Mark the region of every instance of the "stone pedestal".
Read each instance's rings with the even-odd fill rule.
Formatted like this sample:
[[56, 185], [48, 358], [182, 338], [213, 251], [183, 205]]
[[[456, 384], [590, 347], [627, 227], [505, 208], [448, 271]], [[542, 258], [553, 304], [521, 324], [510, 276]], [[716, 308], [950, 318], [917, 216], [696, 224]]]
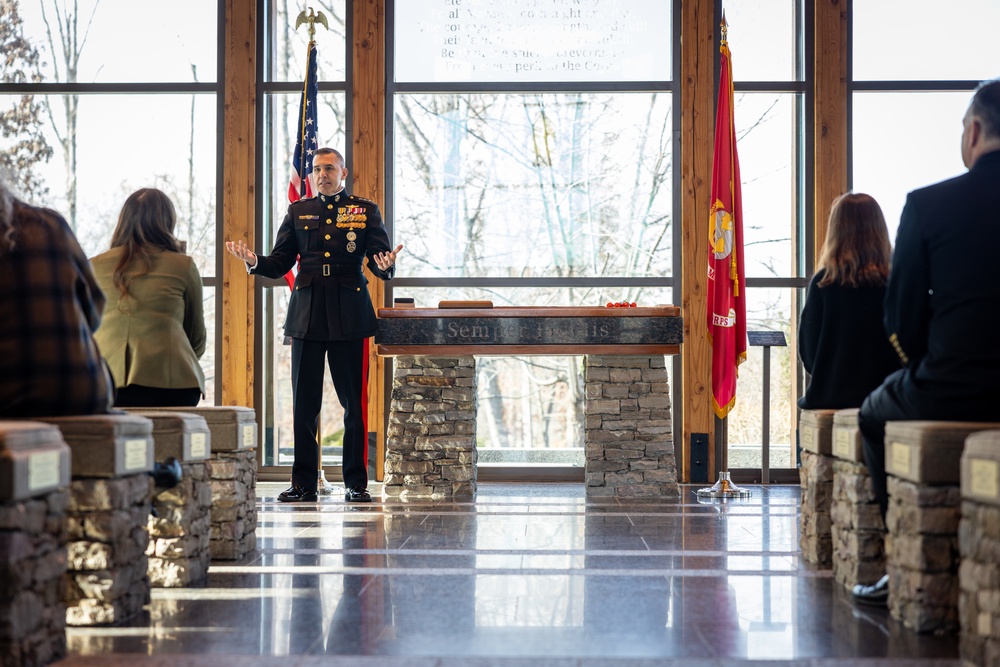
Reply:
[[383, 489], [383, 496], [400, 499], [421, 498], [474, 498], [476, 491], [476, 371], [474, 358], [470, 356], [446, 357], [398, 356], [395, 360]]
[[34, 422], [0, 421], [0, 667], [43, 667], [66, 655], [65, 625], [66, 621], [65, 580], [67, 567], [65, 506], [70, 475], [69, 451], [56, 427]]
[[656, 497], [679, 497], [675, 455], [672, 434], [668, 377], [663, 356], [609, 356], [587, 355], [585, 359], [585, 470], [587, 496]]
[[70, 448], [72, 480], [67, 504], [68, 556], [66, 595], [66, 624], [74, 626], [115, 625], [123, 623], [138, 615], [149, 601], [146, 549], [148, 542], [147, 523], [151, 506], [152, 481], [148, 474], [153, 465], [152, 422], [134, 415], [115, 414], [52, 418], [42, 420], [58, 427]]
[[889, 506], [887, 516], [886, 558], [889, 577], [889, 609], [891, 614], [909, 628], [921, 633], [947, 634], [958, 631], [959, 556], [958, 533], [960, 514], [960, 460], [966, 438], [973, 433], [997, 426], [988, 423], [912, 421], [887, 423], [885, 441], [886, 467], [888, 474]]
[[832, 540], [832, 568], [835, 580], [849, 590], [857, 584], [868, 585], [875, 583], [885, 572], [885, 528], [874, 493], [870, 475], [863, 459], [862, 439], [857, 423], [858, 408], [836, 411], [833, 421], [832, 449], [835, 460], [833, 466], [833, 494], [830, 511]]
[[[255, 413], [251, 408], [239, 406], [200, 406], [181, 410], [204, 418], [211, 433], [211, 456], [205, 463], [212, 494], [210, 548], [211, 560], [240, 560], [256, 549], [257, 508], [256, 503], [257, 464], [256, 460], [257, 428]], [[181, 409], [156, 408], [155, 411], [176, 411]]]
[[147, 549], [149, 578], [151, 587], [180, 587], [202, 581], [207, 575], [210, 559], [211, 514], [212, 492], [206, 465], [211, 456], [211, 435], [204, 417], [184, 412], [132, 410], [153, 422], [153, 435], [156, 461], [162, 462], [170, 456], [180, 461], [183, 475], [179, 485], [169, 489], [154, 489], [151, 514], [148, 520], [149, 544]]
[[800, 473], [801, 495], [800, 546], [804, 558], [809, 562], [828, 567], [832, 564], [832, 553], [831, 506], [833, 494], [833, 478], [832, 435], [834, 410], [802, 410], [799, 423], [799, 435], [802, 448]]
[[1000, 542], [1000, 429], [972, 434], [967, 439], [961, 461], [961, 492], [962, 500], [959, 533], [960, 567], [959, 618], [961, 656], [965, 665], [1000, 665]]

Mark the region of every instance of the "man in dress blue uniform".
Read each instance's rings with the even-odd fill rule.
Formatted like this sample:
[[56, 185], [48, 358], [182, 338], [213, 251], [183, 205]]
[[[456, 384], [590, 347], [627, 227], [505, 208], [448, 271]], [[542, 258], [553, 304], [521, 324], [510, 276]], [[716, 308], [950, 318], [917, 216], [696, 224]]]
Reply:
[[291, 341], [294, 437], [294, 457], [291, 487], [278, 495], [279, 502], [308, 502], [317, 500], [319, 449], [316, 438], [322, 399], [324, 364], [326, 358], [340, 403], [344, 407], [343, 476], [348, 502], [371, 502], [364, 456], [367, 441], [362, 410], [364, 339], [375, 334], [376, 319], [362, 268], [366, 255], [372, 272], [384, 281], [393, 278], [396, 258], [403, 246], [392, 249], [377, 205], [372, 201], [345, 193], [344, 182], [348, 172], [342, 154], [330, 148], [320, 148], [314, 152], [312, 175], [318, 195], [292, 203], [278, 231], [271, 255], [254, 254], [242, 241], [226, 241], [227, 250], [246, 263], [249, 273], [280, 279], [294, 266], [297, 256], [300, 262], [287, 312], [284, 331]]
[[[885, 329], [904, 366], [886, 378], [864, 401], [859, 412], [859, 428], [863, 436], [864, 454], [883, 519], [888, 505], [884, 439], [886, 421], [922, 419], [953, 421], [987, 421], [996, 418], [1000, 398], [1000, 349], [991, 338], [1000, 328], [1000, 289], [994, 252], [1000, 245], [1000, 79], [980, 84], [964, 117], [960, 152], [968, 173], [909, 193], [902, 212], [885, 299]], [[856, 601], [884, 606], [888, 594], [888, 576], [871, 586], [856, 586], [853, 592]]]

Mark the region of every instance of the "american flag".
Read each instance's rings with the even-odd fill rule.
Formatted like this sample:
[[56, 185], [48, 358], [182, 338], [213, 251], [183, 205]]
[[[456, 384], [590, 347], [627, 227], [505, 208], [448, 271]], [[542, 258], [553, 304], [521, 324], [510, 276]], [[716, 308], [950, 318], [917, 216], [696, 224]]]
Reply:
[[[317, 73], [317, 49], [314, 41], [310, 41], [307, 48], [306, 76], [301, 97], [295, 147], [292, 160], [290, 181], [288, 189], [288, 199], [291, 204], [301, 199], [314, 196], [312, 183], [309, 177], [312, 171], [313, 154], [318, 147], [317, 134], [317, 96], [318, 92]], [[296, 268], [286, 274], [285, 279], [291, 289], [294, 285]]]

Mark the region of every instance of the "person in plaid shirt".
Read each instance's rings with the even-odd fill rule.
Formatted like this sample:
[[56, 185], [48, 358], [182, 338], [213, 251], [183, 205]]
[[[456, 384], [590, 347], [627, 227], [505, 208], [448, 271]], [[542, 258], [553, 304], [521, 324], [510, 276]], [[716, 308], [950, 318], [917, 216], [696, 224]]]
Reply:
[[92, 334], [100, 324], [106, 298], [97, 283], [89, 263], [73, 232], [63, 217], [54, 211], [30, 206], [16, 199], [0, 178], [0, 417], [19, 418], [107, 413], [112, 409], [114, 388]]

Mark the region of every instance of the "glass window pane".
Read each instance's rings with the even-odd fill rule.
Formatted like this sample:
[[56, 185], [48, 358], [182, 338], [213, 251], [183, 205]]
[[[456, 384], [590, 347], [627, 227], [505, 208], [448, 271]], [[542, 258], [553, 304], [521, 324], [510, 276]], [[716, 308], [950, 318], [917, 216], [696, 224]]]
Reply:
[[406, 27], [395, 32], [395, 79], [400, 82], [547, 81], [665, 81], [671, 79], [670, 3], [659, 0], [633, 0], [627, 3], [609, 2], [568, 3], [563, 0], [466, 0], [453, 4], [432, 0], [408, 0], [395, 2], [395, 26]]
[[205, 377], [205, 395], [200, 404], [205, 405], [216, 405], [216, 399], [216, 313], [216, 288], [207, 286], [203, 290], [203, 310], [207, 337], [206, 350], [200, 361]]
[[406, 271], [409, 276], [664, 276], [672, 271], [672, 156], [670, 95], [666, 94], [577, 94], [519, 95], [487, 94], [437, 95], [401, 95], [396, 97], [394, 239], [407, 247]]
[[995, 26], [1000, 24], [1000, 4], [995, 0], [954, 0], [946, 3], [939, 0], [879, 0], [853, 3], [853, 77], [857, 80], [980, 80], [997, 76], [995, 40], [988, 33], [975, 30], [973, 26]]
[[[416, 308], [436, 308], [441, 300], [490, 300], [495, 307], [518, 306], [526, 307], [567, 306], [605, 306], [610, 302], [634, 302], [639, 306], [672, 305], [672, 287], [566, 287], [562, 288], [546, 287], [458, 287], [454, 286], [428, 287], [398, 286], [398, 279], [386, 284], [392, 288], [393, 298], [404, 297], [414, 298]], [[396, 276], [405, 277], [405, 266], [401, 257]]]
[[263, 333], [262, 342], [265, 362], [262, 369], [263, 403], [261, 411], [264, 442], [262, 456], [263, 466], [292, 465], [294, 440], [293, 434], [290, 342], [286, 343], [283, 333], [283, 328], [290, 292], [285, 286], [264, 289]]
[[[749, 331], [783, 331], [788, 346], [784, 347], [770, 346], [770, 400], [767, 408], [770, 422], [769, 435], [769, 468], [794, 468], [796, 464], [794, 453], [794, 437], [797, 407], [793, 393], [793, 376], [797, 371], [794, 342], [791, 338], [791, 319], [799, 314], [791, 312], [793, 290], [782, 288], [771, 289], [749, 288], [747, 292], [747, 318]], [[764, 347], [748, 347], [747, 359], [739, 368], [736, 403], [728, 418], [728, 463], [730, 468], [760, 468], [762, 464], [763, 418]]]
[[907, 192], [964, 173], [960, 150], [963, 117], [972, 98], [972, 92], [936, 92], [922, 93], [886, 92], [882, 93], [856, 93], [853, 97], [853, 191], [869, 193], [878, 201], [885, 215], [890, 235], [894, 239]]
[[735, 118], [742, 183], [745, 267], [746, 277], [793, 277], [794, 232], [798, 225], [796, 214], [795, 107], [797, 95], [772, 93], [737, 93], [735, 100]]
[[[53, 149], [53, 158], [30, 166], [38, 178], [39, 188], [25, 195], [30, 203], [54, 208], [66, 217], [76, 233], [86, 254], [91, 257], [107, 249], [121, 208], [127, 196], [139, 188], [152, 187], [163, 190], [174, 203], [178, 218], [176, 235], [187, 242], [187, 252], [193, 256], [203, 277], [215, 276], [216, 172], [217, 121], [215, 95], [129, 95], [60, 95], [36, 96], [34, 100], [51, 108], [52, 120], [44, 112], [39, 130], [47, 145]], [[0, 96], [0, 109], [8, 109], [21, 100], [19, 96]], [[75, 123], [67, 123], [67, 111], [75, 114]]]
[[[307, 24], [294, 27], [304, 5], [286, 0], [277, 0], [268, 3], [269, 12], [274, 18], [270, 27], [269, 60], [265, 75], [268, 81], [302, 81], [305, 76], [305, 61], [307, 52], [308, 34]], [[318, 0], [309, 4], [317, 14], [323, 13], [329, 29], [324, 28], [321, 23], [316, 23], [315, 39], [317, 47], [317, 76], [320, 81], [346, 81], [346, 71], [346, 7], [346, 0]]]
[[[172, 0], [168, 3], [137, 2], [133, 0], [80, 0], [74, 3], [55, 0], [40, 0], [36, 2], [20, 2], [25, 38], [41, 53], [43, 79], [44, 83], [61, 82], [98, 83], [115, 82], [213, 82], [217, 81], [218, 25], [218, 3], [204, 0]], [[79, 59], [70, 69], [66, 66], [75, 56]]]
[[[265, 221], [266, 238], [257, 244], [262, 251], [270, 248], [274, 240], [273, 236], [284, 217], [288, 206], [288, 190], [292, 159], [298, 124], [298, 113], [301, 94], [266, 95], [265, 127], [269, 128], [270, 168], [269, 181], [270, 187], [269, 208], [270, 214]], [[330, 93], [318, 94], [317, 138], [320, 145], [334, 148], [344, 154], [345, 132], [344, 124], [346, 97], [344, 93]], [[349, 174], [352, 167], [347, 164]]]
[[727, 3], [725, 7], [728, 26], [728, 41], [732, 57], [734, 81], [790, 81], [795, 79], [796, 39], [796, 27], [795, 10], [798, 0], [744, 0], [736, 3]]

